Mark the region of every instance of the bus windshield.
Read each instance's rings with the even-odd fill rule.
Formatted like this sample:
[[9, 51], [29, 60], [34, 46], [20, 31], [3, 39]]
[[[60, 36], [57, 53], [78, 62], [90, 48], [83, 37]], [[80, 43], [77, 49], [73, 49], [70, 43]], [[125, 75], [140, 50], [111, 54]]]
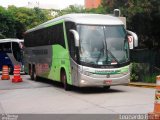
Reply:
[[102, 26], [94, 25], [78, 25], [77, 28], [80, 38], [80, 46], [79, 50], [80, 62], [99, 65], [106, 65], [121, 64], [129, 61], [129, 47], [128, 42], [126, 38], [126, 32], [123, 25], [106, 26], [100, 25]]

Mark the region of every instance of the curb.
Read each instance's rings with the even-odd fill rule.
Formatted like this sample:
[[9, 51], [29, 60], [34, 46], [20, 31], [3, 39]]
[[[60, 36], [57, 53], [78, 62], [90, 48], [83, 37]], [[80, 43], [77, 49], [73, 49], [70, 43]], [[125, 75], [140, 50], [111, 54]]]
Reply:
[[140, 87], [151, 88], [155, 88], [156, 86], [156, 84], [154, 83], [146, 83], [136, 82], [132, 82], [127, 85], [132, 86]]

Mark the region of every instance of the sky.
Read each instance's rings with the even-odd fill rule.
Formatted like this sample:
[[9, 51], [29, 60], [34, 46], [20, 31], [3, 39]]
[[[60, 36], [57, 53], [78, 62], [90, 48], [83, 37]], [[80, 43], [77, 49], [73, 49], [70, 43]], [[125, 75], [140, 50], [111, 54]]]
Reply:
[[0, 6], [7, 7], [9, 6], [7, 5], [14, 5], [18, 7], [37, 7], [39, 6], [41, 8], [46, 8], [51, 9], [49, 8], [56, 9], [63, 9], [70, 5], [76, 5], [74, 4], [80, 5], [84, 5], [84, 0], [0, 0]]

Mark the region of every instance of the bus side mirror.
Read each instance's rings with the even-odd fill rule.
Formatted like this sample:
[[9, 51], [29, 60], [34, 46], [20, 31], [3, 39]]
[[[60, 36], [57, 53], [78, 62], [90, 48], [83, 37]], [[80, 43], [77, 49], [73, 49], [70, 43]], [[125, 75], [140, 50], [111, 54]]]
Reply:
[[79, 35], [77, 31], [73, 29], [72, 30], [71, 28], [70, 33], [71, 31], [74, 36], [75, 44], [76, 47], [79, 47]]
[[134, 32], [127, 30], [128, 38], [129, 45], [130, 49], [133, 49], [134, 47], [138, 47], [138, 37]]

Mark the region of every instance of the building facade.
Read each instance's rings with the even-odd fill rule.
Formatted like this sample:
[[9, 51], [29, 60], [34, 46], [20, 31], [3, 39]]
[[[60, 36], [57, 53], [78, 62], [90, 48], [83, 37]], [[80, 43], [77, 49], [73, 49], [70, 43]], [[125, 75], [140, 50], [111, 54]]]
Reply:
[[101, 0], [85, 0], [85, 8], [87, 9], [96, 8], [101, 4]]

